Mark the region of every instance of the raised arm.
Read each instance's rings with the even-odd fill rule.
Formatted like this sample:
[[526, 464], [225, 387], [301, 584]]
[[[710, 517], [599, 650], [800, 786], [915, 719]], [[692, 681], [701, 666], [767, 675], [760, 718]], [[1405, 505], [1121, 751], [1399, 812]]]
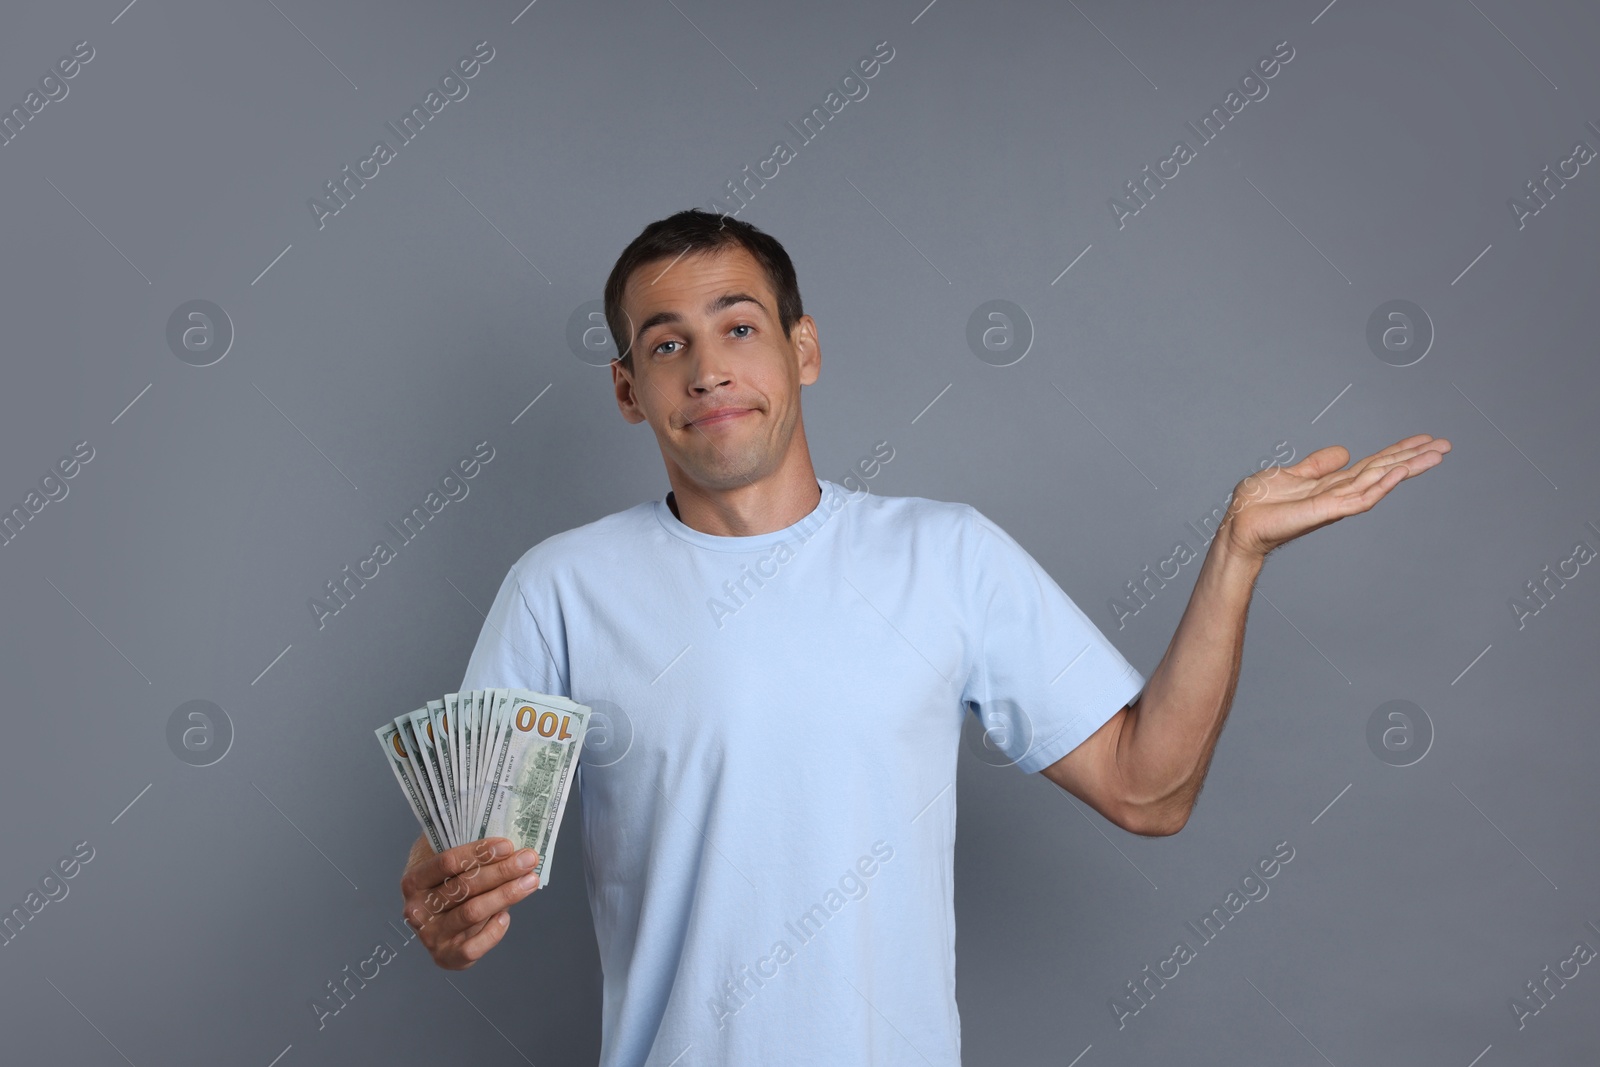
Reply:
[[1451, 447], [1448, 441], [1421, 434], [1402, 440], [1344, 470], [1349, 454], [1341, 445], [1320, 449], [1293, 466], [1271, 468], [1241, 480], [1198, 575], [1196, 585], [1169, 647], [1137, 700], [1122, 709], [1077, 748], [1040, 772], [1120, 827], [1147, 836], [1171, 835], [1182, 829], [1195, 805], [1234, 695], [1240, 667], [1246, 616], [1255, 583], [1268, 553], [1283, 543], [1344, 517], [1369, 510], [1397, 484], [1438, 464]]

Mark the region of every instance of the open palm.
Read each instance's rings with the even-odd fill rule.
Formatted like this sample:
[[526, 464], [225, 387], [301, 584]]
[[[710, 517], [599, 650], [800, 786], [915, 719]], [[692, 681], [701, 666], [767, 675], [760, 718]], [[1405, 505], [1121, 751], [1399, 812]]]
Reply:
[[1350, 515], [1368, 511], [1396, 485], [1439, 464], [1451, 447], [1449, 440], [1418, 433], [1344, 468], [1350, 457], [1346, 448], [1336, 445], [1318, 449], [1293, 466], [1269, 468], [1243, 479], [1235, 489], [1227, 522], [1232, 545], [1245, 553], [1264, 557], [1269, 551], [1299, 536]]

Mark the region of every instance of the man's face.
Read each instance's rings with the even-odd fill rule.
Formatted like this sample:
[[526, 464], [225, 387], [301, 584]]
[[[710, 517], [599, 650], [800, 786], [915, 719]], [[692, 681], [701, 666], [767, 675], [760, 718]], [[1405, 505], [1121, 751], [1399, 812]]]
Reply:
[[733, 490], [764, 478], [780, 467], [793, 448], [805, 448], [800, 406], [801, 386], [816, 382], [821, 366], [814, 320], [802, 315], [786, 339], [779, 321], [776, 299], [758, 262], [741, 246], [730, 249], [657, 260], [634, 271], [625, 288], [622, 303], [632, 335], [633, 369], [631, 375], [617, 361], [611, 365], [619, 409], [630, 423], [649, 422], [668, 468], [707, 490]]

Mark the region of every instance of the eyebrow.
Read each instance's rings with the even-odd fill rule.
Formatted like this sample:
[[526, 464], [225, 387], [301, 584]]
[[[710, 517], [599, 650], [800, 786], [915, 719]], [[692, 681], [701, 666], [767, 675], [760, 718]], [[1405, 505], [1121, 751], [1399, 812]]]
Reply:
[[[752, 303], [770, 316], [770, 312], [760, 300], [745, 292], [728, 292], [714, 298], [705, 305], [705, 312], [708, 316], [739, 303]], [[673, 310], [662, 310], [646, 318], [636, 331], [633, 344], [639, 343], [648, 331], [659, 325], [681, 323], [683, 317]]]

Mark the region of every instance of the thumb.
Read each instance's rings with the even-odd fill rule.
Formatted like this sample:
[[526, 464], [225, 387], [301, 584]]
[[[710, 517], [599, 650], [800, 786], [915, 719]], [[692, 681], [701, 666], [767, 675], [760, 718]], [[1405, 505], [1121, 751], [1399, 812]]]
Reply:
[[1298, 463], [1286, 468], [1290, 473], [1301, 477], [1318, 478], [1343, 468], [1349, 461], [1350, 455], [1347, 449], [1339, 445], [1332, 445], [1317, 450], [1309, 454]]

